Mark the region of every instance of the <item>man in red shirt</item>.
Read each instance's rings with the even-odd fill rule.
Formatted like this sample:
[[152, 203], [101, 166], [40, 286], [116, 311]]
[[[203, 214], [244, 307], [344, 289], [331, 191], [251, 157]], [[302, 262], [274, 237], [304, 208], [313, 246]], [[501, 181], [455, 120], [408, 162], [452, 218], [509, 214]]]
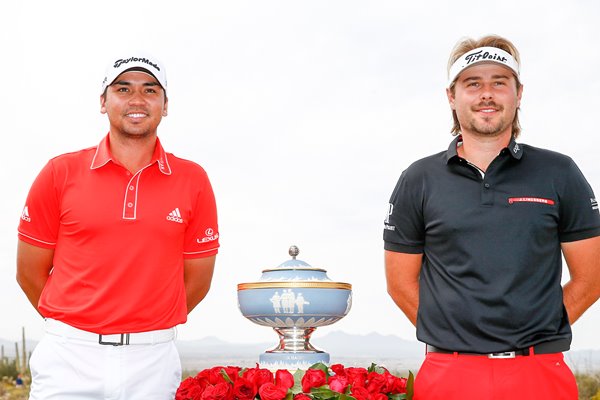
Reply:
[[98, 146], [59, 156], [49, 161], [32, 184], [20, 221], [16, 279], [32, 304], [46, 320], [46, 334], [33, 353], [31, 361], [32, 378], [31, 399], [105, 399], [172, 399], [181, 378], [181, 367], [174, 343], [175, 326], [185, 322], [188, 314], [206, 295], [210, 287], [219, 241], [215, 200], [206, 172], [198, 165], [165, 152], [157, 136], [157, 128], [168, 109], [167, 84], [164, 66], [154, 57], [130, 54], [110, 62], [102, 87], [101, 112], [108, 116], [110, 131]]

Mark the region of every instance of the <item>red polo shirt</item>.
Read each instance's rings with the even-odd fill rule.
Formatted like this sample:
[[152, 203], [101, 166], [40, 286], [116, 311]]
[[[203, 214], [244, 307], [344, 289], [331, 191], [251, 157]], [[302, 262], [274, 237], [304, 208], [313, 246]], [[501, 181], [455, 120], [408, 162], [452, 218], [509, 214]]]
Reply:
[[55, 250], [53, 269], [40, 298], [39, 309], [43, 316], [59, 320], [78, 328], [102, 334], [139, 332], [172, 327], [187, 320], [186, 298], [183, 277], [183, 258], [199, 258], [215, 255], [219, 246], [216, 207], [212, 189], [205, 171], [198, 165], [165, 152], [158, 139], [151, 164], [134, 174], [111, 159], [107, 135], [98, 146], [59, 156], [49, 161], [31, 187], [18, 229], [20, 239], [33, 245]]

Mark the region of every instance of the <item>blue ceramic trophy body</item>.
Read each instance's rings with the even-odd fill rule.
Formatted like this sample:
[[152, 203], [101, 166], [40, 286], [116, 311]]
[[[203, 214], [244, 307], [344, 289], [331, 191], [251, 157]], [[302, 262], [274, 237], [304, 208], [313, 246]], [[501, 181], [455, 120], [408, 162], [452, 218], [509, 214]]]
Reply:
[[309, 342], [310, 336], [317, 327], [333, 324], [345, 316], [351, 308], [352, 298], [351, 284], [334, 282], [329, 279], [324, 269], [315, 268], [303, 261], [295, 259], [299, 252], [297, 246], [291, 246], [289, 253], [293, 258], [275, 268], [264, 270], [258, 282], [238, 284], [238, 305], [243, 315], [254, 323], [272, 328], [279, 334], [279, 344], [275, 349], [267, 351], [259, 356], [259, 367], [273, 370], [286, 369], [293, 371], [297, 369], [305, 369], [318, 362], [329, 364], [330, 359], [329, 354], [314, 347]]

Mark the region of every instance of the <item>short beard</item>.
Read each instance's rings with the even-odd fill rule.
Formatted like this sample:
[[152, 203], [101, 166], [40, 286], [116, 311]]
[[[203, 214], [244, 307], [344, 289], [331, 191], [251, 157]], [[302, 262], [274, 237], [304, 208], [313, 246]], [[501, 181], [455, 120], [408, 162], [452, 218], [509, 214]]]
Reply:
[[[485, 124], [474, 118], [469, 120], [465, 124], [468, 130], [474, 133], [479, 136], [486, 137], [495, 137], [500, 135], [505, 132], [508, 127], [509, 130], [513, 122], [507, 123], [506, 118], [502, 118], [494, 125]], [[494, 102], [490, 102], [484, 103], [483, 102], [478, 105], [478, 107], [495, 107], [500, 112], [504, 111], [504, 107], [496, 105]], [[476, 109], [472, 109], [472, 111], [476, 111]]]

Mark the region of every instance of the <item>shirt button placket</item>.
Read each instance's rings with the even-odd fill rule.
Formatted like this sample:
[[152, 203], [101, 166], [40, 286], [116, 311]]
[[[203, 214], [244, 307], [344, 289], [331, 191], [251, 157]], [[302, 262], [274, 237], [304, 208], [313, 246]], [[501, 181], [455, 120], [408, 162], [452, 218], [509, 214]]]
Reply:
[[483, 185], [481, 197], [482, 199], [482, 205], [493, 205], [494, 201], [494, 192], [491, 188], [491, 184], [488, 182], [484, 182]]
[[139, 178], [139, 174], [136, 174], [128, 183], [127, 185], [125, 201], [123, 213], [125, 219], [136, 219], [136, 209], [137, 187], [137, 179]]

